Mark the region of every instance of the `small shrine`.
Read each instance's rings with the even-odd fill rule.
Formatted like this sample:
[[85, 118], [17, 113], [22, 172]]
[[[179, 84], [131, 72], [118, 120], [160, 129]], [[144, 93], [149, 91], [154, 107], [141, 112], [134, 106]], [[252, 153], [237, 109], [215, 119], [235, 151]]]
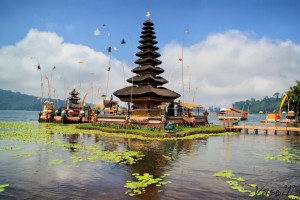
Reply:
[[122, 101], [132, 103], [130, 110], [131, 115], [142, 116], [159, 116], [161, 113], [161, 108], [162, 103], [168, 103], [175, 102], [173, 101], [181, 96], [177, 93], [162, 86], [168, 82], [166, 79], [160, 76], [165, 70], [157, 66], [163, 63], [158, 59], [161, 55], [156, 51], [159, 49], [156, 45], [157, 43], [154, 28], [154, 23], [150, 19], [150, 14], [148, 11], [147, 16], [147, 20], [142, 24], [144, 25], [142, 29], [138, 49], [141, 50], [135, 54], [138, 58], [134, 63], [139, 65], [132, 70], [136, 75], [126, 80], [132, 85], [121, 89], [114, 92], [113, 94], [118, 97]]
[[78, 101], [80, 100], [80, 97], [78, 97], [79, 93], [75, 88], [69, 93], [70, 95], [71, 96], [67, 99], [70, 101], [69, 106], [70, 107], [79, 107], [81, 106]]

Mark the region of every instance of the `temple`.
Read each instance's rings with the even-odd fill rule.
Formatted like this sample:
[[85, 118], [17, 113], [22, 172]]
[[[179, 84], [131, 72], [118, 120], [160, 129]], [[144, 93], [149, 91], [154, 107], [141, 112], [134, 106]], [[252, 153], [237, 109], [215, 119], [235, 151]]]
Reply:
[[157, 66], [163, 63], [159, 60], [160, 54], [156, 52], [159, 48], [155, 46], [157, 43], [152, 21], [150, 19], [150, 14], [147, 19], [143, 24], [141, 39], [139, 42], [141, 46], [138, 46], [139, 52], [135, 54], [138, 58], [134, 63], [139, 65], [132, 70], [136, 75], [128, 79], [127, 82], [133, 85], [121, 89], [114, 92], [114, 95], [118, 97], [121, 101], [133, 103], [131, 114], [139, 116], [157, 116], [161, 113], [160, 105], [163, 103], [171, 103], [181, 95], [162, 86], [168, 82], [167, 80], [160, 76], [158, 76], [165, 71], [161, 68]]
[[[135, 125], [151, 127], [168, 130], [168, 125], [173, 124], [180, 125], [184, 124], [189, 125], [199, 125], [207, 123], [207, 115], [199, 115], [202, 106], [174, 101], [181, 96], [176, 92], [162, 86], [169, 82], [160, 75], [165, 71], [159, 66], [163, 62], [159, 60], [160, 54], [156, 51], [159, 49], [156, 45], [157, 43], [154, 28], [154, 24], [150, 19], [150, 14], [148, 11], [146, 21], [144, 21], [139, 42], [140, 44], [138, 47], [139, 51], [135, 54], [138, 58], [135, 62], [138, 66], [131, 70], [136, 75], [126, 80], [131, 85], [118, 90], [112, 93], [122, 101], [127, 103], [127, 109], [119, 110], [122, 109], [118, 106], [113, 105], [113, 101], [104, 100], [104, 105], [109, 104], [109, 108], [104, 107], [102, 112], [97, 117], [97, 123], [103, 123], [110, 124]], [[198, 114], [194, 113], [196, 108], [198, 110]]]

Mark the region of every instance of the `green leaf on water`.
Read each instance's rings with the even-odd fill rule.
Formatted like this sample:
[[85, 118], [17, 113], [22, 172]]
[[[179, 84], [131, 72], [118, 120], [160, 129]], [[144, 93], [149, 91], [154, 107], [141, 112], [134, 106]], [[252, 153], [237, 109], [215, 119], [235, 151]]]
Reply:
[[300, 200], [300, 196], [290, 195], [288, 195], [288, 198], [291, 199], [296, 200]]
[[62, 159], [55, 159], [53, 160], [48, 162], [49, 165], [56, 165], [61, 163], [65, 161]]
[[[137, 181], [126, 181], [124, 187], [130, 189], [125, 193], [128, 194], [131, 196], [130, 194], [137, 195], [139, 195], [145, 193], [146, 189], [144, 189], [150, 185], [154, 185], [158, 187], [171, 183], [171, 181], [165, 181], [163, 180], [165, 176], [169, 176], [169, 174], [165, 174], [161, 176], [156, 178], [152, 175], [148, 173], [145, 173], [141, 175], [139, 173], [135, 173], [131, 174], [136, 178]], [[160, 192], [163, 190], [159, 190]]]
[[9, 186], [9, 184], [3, 184], [1, 185], [0, 186], [0, 192], [1, 192], [5, 191], [4, 187], [5, 188]]
[[232, 170], [224, 170], [219, 172], [218, 172], [214, 174], [213, 175], [213, 176], [218, 177], [223, 177], [230, 178], [234, 176], [232, 172]]

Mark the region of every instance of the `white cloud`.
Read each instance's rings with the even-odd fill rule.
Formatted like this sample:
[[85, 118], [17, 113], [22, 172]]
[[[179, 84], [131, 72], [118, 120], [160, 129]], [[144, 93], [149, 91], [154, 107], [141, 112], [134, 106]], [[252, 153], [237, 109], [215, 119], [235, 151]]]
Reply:
[[[195, 102], [207, 106], [214, 105], [218, 105], [222, 107], [229, 106], [236, 101], [252, 98], [260, 99], [266, 96], [271, 96], [276, 92], [285, 92], [290, 86], [295, 85], [295, 81], [299, 80], [300, 68], [300, 46], [290, 41], [273, 41], [267, 38], [256, 38], [244, 33], [235, 30], [231, 30], [224, 33], [218, 33], [209, 35], [204, 41], [189, 47], [184, 47], [184, 71], [185, 93], [185, 101], [188, 101], [188, 89], [189, 75], [187, 66], [190, 66], [191, 74], [190, 84], [192, 88], [190, 94], [190, 102], [193, 98], [194, 88], [198, 88], [195, 98]], [[177, 60], [181, 56], [182, 44], [170, 43], [163, 48], [161, 60], [163, 61], [163, 66], [166, 70], [166, 74], [172, 74], [170, 79], [171, 83], [169, 85], [173, 85], [177, 86], [181, 84], [181, 63]], [[182, 93], [181, 87], [174, 87], [177, 92]]]
[[[251, 34], [247, 34], [232, 30], [224, 33], [217, 33], [209, 35], [205, 40], [188, 47], [184, 47], [184, 56], [183, 61], [184, 67], [185, 101], [191, 101], [195, 98], [195, 103], [201, 104], [207, 107], [212, 105], [221, 107], [230, 106], [233, 102], [253, 97], [259, 99], [272, 95], [276, 92], [284, 92], [299, 79], [300, 69], [300, 46], [290, 41], [274, 41], [267, 38], [256, 38]], [[52, 87], [56, 89], [55, 98], [61, 98], [68, 97], [73, 86], [78, 88], [81, 80], [81, 97], [89, 90], [88, 101], [101, 102], [95, 98], [106, 93], [106, 87], [109, 63], [109, 56], [101, 52], [97, 52], [89, 47], [77, 44], [65, 43], [63, 38], [52, 32], [42, 32], [31, 28], [25, 38], [13, 45], [0, 47], [0, 88], [38, 96], [41, 96], [40, 79], [40, 73], [36, 68], [37, 62], [40, 63], [43, 77], [47, 76], [51, 80], [52, 73]], [[163, 62], [161, 66], [166, 72], [160, 75], [170, 81], [164, 86], [182, 94], [181, 79], [181, 64], [178, 60], [181, 56], [181, 44], [171, 42], [162, 48], [162, 55], [159, 59]], [[108, 91], [108, 95], [124, 86], [124, 78], [123, 67], [124, 65], [126, 81], [131, 75], [129, 66], [114, 58], [111, 62], [110, 80]], [[44, 97], [47, 97], [47, 83], [44, 78]], [[189, 70], [186, 66], [190, 66], [190, 91], [189, 88]], [[115, 52], [111, 57], [117, 57]], [[197, 93], [193, 98], [197, 86]], [[83, 64], [78, 63], [83, 60]], [[56, 66], [55, 70], [51, 69]]]
[[[81, 97], [89, 90], [88, 101], [91, 102], [93, 96], [93, 101], [97, 103], [96, 98], [99, 90], [99, 96], [106, 92], [107, 74], [107, 70], [109, 63], [109, 56], [85, 46], [77, 44], [65, 43], [63, 38], [52, 32], [41, 32], [32, 28], [24, 39], [13, 45], [0, 48], [0, 66], [1, 70], [0, 77], [0, 82], [1, 88], [37, 96], [41, 96], [41, 87], [40, 71], [37, 70], [37, 64], [40, 63], [44, 86], [44, 97], [47, 97], [48, 89], [48, 85], [45, 77], [47, 76], [50, 81], [52, 76], [52, 82], [51, 97], [60, 98], [68, 97], [70, 92], [74, 86], [78, 89], [81, 81]], [[123, 77], [123, 65], [119, 60], [112, 59], [111, 64], [110, 79], [108, 93], [110, 94], [114, 91], [124, 86], [123, 78], [119, 79], [120, 75]], [[129, 73], [130, 69], [124, 64], [125, 71]], [[57, 67], [53, 71], [53, 66]], [[83, 60], [82, 64], [78, 63]], [[53, 92], [54, 87], [56, 92]]]

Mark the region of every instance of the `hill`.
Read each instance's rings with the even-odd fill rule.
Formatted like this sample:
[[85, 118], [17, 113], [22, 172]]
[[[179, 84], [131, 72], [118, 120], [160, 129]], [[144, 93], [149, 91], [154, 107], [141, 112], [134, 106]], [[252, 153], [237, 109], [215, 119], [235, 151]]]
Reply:
[[[42, 103], [41, 103], [39, 98], [38, 97], [29, 95], [23, 94], [19, 92], [13, 92], [9, 90], [6, 90], [0, 89], [0, 110], [23, 110], [36, 111], [40, 111], [41, 109]], [[62, 106], [64, 101], [60, 100], [55, 100], [53, 101], [57, 104], [56, 105]]]
[[235, 102], [231, 105], [235, 108], [238, 108], [242, 110], [246, 111], [253, 114], [257, 114], [261, 111], [264, 113], [270, 113], [275, 112], [279, 110], [281, 99], [277, 96], [279, 95], [275, 95], [275, 97], [270, 97], [266, 96], [265, 98], [261, 100], [257, 100], [253, 98], [250, 99], [250, 100]]

